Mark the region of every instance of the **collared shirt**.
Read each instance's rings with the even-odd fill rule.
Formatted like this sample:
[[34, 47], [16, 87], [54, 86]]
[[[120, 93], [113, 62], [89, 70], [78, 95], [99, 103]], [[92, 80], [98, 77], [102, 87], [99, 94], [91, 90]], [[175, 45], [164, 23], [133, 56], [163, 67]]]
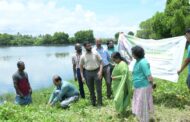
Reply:
[[76, 67], [76, 69], [79, 68], [80, 68], [80, 58], [82, 54], [77, 54], [77, 53], [73, 56], [72, 57], [72, 63], [76, 65], [75, 69]]
[[30, 95], [29, 94], [30, 86], [29, 85], [28, 74], [25, 72], [24, 71], [22, 72], [16, 71], [18, 72], [14, 73], [12, 77], [14, 82], [16, 82], [18, 86], [18, 88], [24, 96]]
[[[117, 49], [115, 48], [110, 48], [112, 49], [107, 48], [108, 53], [111, 58], [112, 53], [117, 52]], [[110, 60], [110, 64], [115, 65], [114, 61], [112, 60]]]
[[107, 48], [108, 53], [110, 56], [111, 58], [112, 53], [117, 52], [117, 49], [115, 48], [109, 48], [111, 49]]
[[111, 60], [110, 56], [107, 50], [106, 51], [103, 47], [99, 48], [96, 48], [96, 47], [92, 50], [98, 53], [101, 57], [103, 62], [103, 66], [105, 66], [109, 64], [110, 64], [110, 60]]
[[54, 104], [59, 101], [60, 101], [64, 98], [72, 97], [72, 96], [80, 94], [79, 93], [76, 87], [70, 83], [66, 81], [63, 81], [61, 85], [62, 86], [55, 87], [54, 91], [59, 90], [60, 91], [58, 95], [56, 96], [54, 96], [53, 92], [49, 100], [49, 102], [53, 103]]
[[133, 74], [133, 79], [134, 87], [136, 88], [147, 87], [149, 85], [148, 76], [149, 76], [151, 75], [150, 66], [148, 62], [144, 57], [143, 59], [137, 60], [134, 66], [132, 76]]
[[94, 52], [88, 53], [87, 52], [85, 53], [81, 56], [80, 63], [80, 65], [83, 65], [86, 70], [94, 70], [100, 67], [100, 62], [101, 64], [102, 59], [99, 54], [98, 54]]

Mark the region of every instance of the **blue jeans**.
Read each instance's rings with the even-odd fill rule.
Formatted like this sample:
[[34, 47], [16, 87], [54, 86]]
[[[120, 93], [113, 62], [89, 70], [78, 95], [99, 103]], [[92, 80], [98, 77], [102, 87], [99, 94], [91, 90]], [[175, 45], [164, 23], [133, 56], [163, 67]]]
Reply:
[[72, 103], [78, 100], [79, 99], [79, 95], [75, 95], [70, 97], [69, 97], [65, 99], [62, 101], [61, 100], [61, 104], [60, 102], [62, 108], [66, 108]]
[[16, 95], [15, 102], [15, 104], [23, 105], [27, 105], [31, 103], [32, 103], [32, 99], [31, 95], [26, 95], [28, 96], [21, 97], [18, 95]]
[[[74, 95], [69, 97], [63, 97], [62, 100], [60, 100], [61, 103], [60, 104], [62, 108], [66, 108], [72, 103], [78, 100], [79, 98], [79, 94]], [[59, 90], [55, 90], [53, 94], [53, 98], [54, 98], [58, 95], [59, 95], [61, 91]]]

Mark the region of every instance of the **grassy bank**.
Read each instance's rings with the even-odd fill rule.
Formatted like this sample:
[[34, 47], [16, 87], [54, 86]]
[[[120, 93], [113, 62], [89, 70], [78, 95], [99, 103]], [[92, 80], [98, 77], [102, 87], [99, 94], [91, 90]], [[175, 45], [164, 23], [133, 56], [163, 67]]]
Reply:
[[[72, 105], [69, 109], [64, 110], [58, 107], [59, 106], [54, 107], [50, 107], [46, 105], [49, 97], [54, 87], [52, 87], [45, 89], [34, 91], [33, 96], [32, 94], [33, 100], [33, 104], [26, 106], [18, 106], [13, 104], [14, 99], [14, 95], [8, 94], [3, 96], [8, 102], [0, 106], [0, 121], [21, 122], [71, 122], [69, 121], [76, 122], [118, 122], [123, 121], [136, 122], [136, 120], [132, 114], [129, 107], [127, 111], [124, 115], [120, 115], [115, 111], [114, 107], [113, 100], [108, 100], [105, 96], [106, 91], [104, 83], [103, 90], [103, 99], [104, 105], [100, 108], [90, 106], [89, 95], [88, 91], [85, 85], [86, 99], [81, 99], [77, 102]], [[156, 79], [157, 87], [154, 93], [155, 113], [155, 117], [156, 121], [161, 122], [190, 122], [190, 94], [185, 83], [186, 78], [187, 74], [187, 69], [181, 75], [178, 83], [172, 83], [167, 81], [161, 80]], [[77, 83], [73, 81], [70, 81], [75, 83], [77, 86]]]

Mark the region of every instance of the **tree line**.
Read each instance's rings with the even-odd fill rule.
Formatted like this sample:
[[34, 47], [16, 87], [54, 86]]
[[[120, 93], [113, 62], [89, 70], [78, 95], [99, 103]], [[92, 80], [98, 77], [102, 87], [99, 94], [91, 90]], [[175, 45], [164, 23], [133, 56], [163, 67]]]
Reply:
[[149, 19], [140, 23], [140, 30], [137, 31], [137, 37], [143, 38], [146, 39], [152, 38], [155, 39], [159, 39], [184, 35], [185, 30], [190, 27], [190, 5], [189, 0], [167, 0], [166, 2], [166, 6], [163, 12], [158, 12]]
[[[39, 45], [54, 45], [69, 44], [82, 43], [86, 41], [89, 41], [93, 43], [95, 42], [95, 38], [92, 30], [82, 30], [77, 32], [76, 32], [73, 37], [69, 37], [69, 34], [68, 34], [64, 32], [56, 32], [52, 35], [48, 34], [36, 36], [35, 37], [31, 35], [23, 35], [19, 33], [18, 33], [15, 35], [13, 35], [5, 33], [4, 34], [0, 34], [0, 46], [20, 46]], [[113, 40], [111, 39], [105, 38], [101, 40], [105, 43], [109, 40]]]

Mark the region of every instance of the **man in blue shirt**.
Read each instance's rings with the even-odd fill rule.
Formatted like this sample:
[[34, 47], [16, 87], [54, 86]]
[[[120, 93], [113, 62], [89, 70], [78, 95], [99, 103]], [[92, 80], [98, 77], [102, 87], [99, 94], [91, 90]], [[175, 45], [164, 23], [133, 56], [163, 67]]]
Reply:
[[[189, 89], [190, 91], [190, 44], [188, 47], [188, 53], [187, 57], [184, 62], [181, 68], [178, 72], [179, 75], [183, 70], [184, 70], [187, 65], [188, 65], [188, 76], [186, 82]], [[186, 32], [185, 36], [187, 40], [187, 42], [190, 42], [190, 28], [186, 30]]]
[[110, 74], [111, 76], [110, 69], [110, 63], [111, 59], [109, 54], [107, 50], [104, 49], [101, 45], [101, 41], [100, 39], [96, 39], [96, 46], [93, 51], [97, 52], [101, 57], [103, 62], [103, 68], [102, 75], [106, 82], [107, 90], [107, 98], [110, 98], [111, 96], [111, 79]]
[[69, 105], [71, 103], [78, 100], [79, 98], [79, 93], [77, 89], [70, 83], [66, 81], [61, 82], [63, 81], [62, 80], [60, 76], [56, 75], [53, 78], [53, 82], [56, 87], [53, 92], [49, 100], [48, 104], [52, 105], [51, 106], [55, 105], [58, 101], [62, 102], [60, 103], [62, 108], [67, 108]]

